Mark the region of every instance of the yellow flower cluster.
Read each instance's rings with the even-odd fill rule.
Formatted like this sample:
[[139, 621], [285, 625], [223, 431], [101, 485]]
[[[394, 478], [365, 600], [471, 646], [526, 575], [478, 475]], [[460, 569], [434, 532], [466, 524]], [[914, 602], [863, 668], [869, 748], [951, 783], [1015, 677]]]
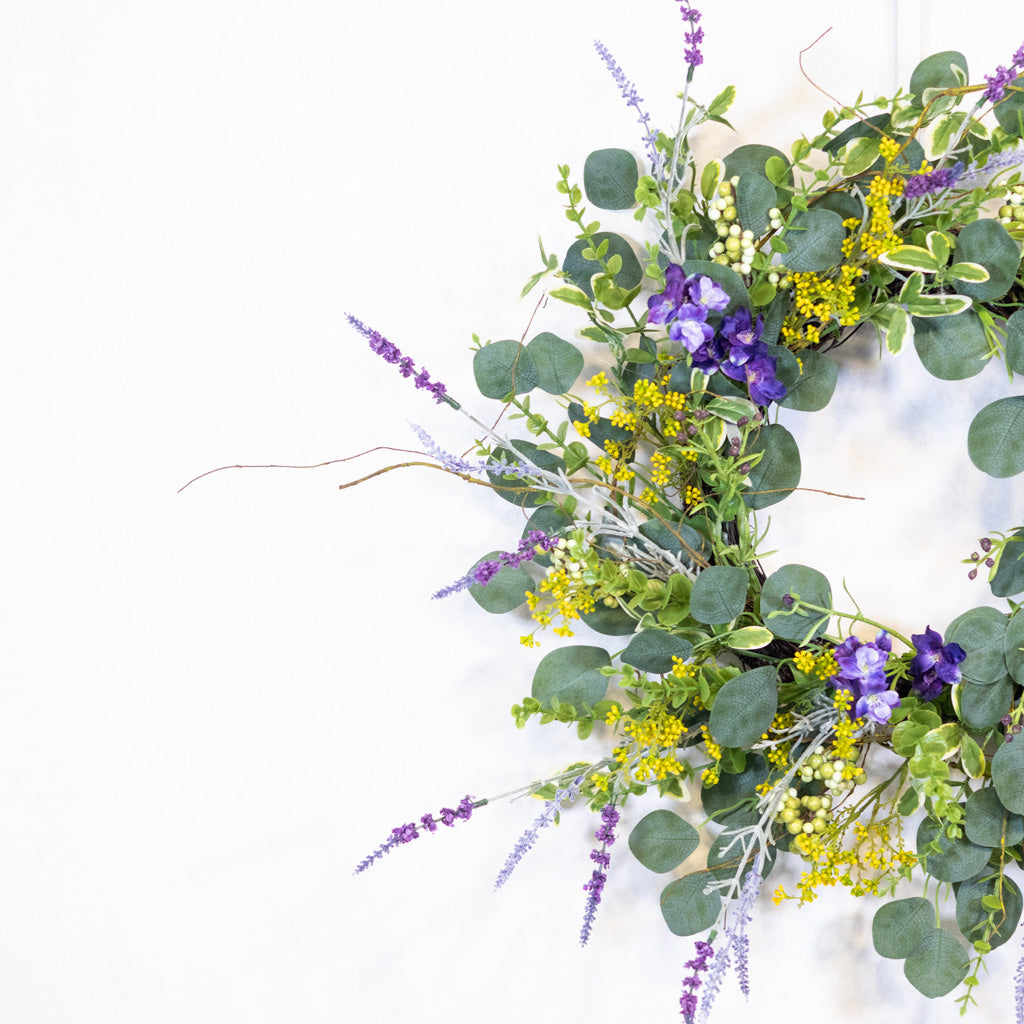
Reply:
[[[675, 752], [684, 730], [682, 722], [668, 710], [664, 702], [650, 706], [644, 719], [623, 719], [623, 733], [630, 739], [627, 745], [616, 748], [613, 753], [621, 771], [631, 764], [631, 774], [638, 781], [644, 782], [652, 779], [663, 781], [671, 775], [686, 774], [688, 767], [678, 760]], [[616, 705], [606, 716], [606, 721], [612, 724], [621, 719], [621, 712]]]
[[879, 147], [880, 154], [887, 164], [891, 163], [898, 156], [901, 151], [901, 145], [888, 137], [884, 137]]
[[830, 678], [831, 676], [839, 673], [839, 666], [831, 649], [823, 652], [816, 657], [815, 662], [814, 670], [819, 679], [824, 681]]
[[653, 409], [659, 408], [665, 403], [665, 398], [656, 384], [645, 378], [637, 381], [634, 386], [633, 400], [635, 404], [648, 406]]
[[851, 326], [856, 323], [860, 314], [854, 303], [855, 295], [855, 281], [864, 273], [861, 269], [845, 263], [839, 270], [838, 276], [830, 278], [811, 272], [791, 274], [796, 312], [787, 317], [781, 330], [788, 346], [797, 349], [816, 344], [820, 341], [821, 330], [834, 318], [840, 326]]
[[623, 429], [632, 431], [636, 430], [638, 421], [636, 413], [629, 410], [620, 404], [609, 416], [610, 422], [615, 426]]
[[[899, 174], [888, 177], [876, 175], [872, 181], [868, 195], [865, 199], [865, 204], [872, 213], [867, 229], [860, 238], [861, 249], [869, 258], [876, 259], [902, 244], [900, 237], [895, 231], [890, 209], [890, 202], [903, 194], [904, 180]], [[850, 222], [844, 220], [844, 226]]]
[[701, 731], [707, 755], [714, 760], [715, 764], [702, 772], [702, 784], [709, 786], [714, 785], [719, 781], [720, 775], [721, 747], [712, 738], [706, 724], [701, 726]]
[[793, 660], [795, 665], [798, 670], [806, 674], [810, 674], [813, 670], [815, 659], [814, 653], [810, 651], [801, 649], [795, 652], [793, 656]]
[[[788, 741], [765, 748], [763, 752], [769, 762], [780, 768], [784, 768], [788, 765], [791, 745]], [[767, 732], [762, 735], [762, 740], [769, 741], [774, 738], [772, 734], [778, 735], [793, 725], [793, 714], [776, 714]], [[772, 784], [764, 783], [765, 791], [772, 788]]]
[[671, 457], [660, 452], [654, 452], [651, 456], [651, 479], [653, 484], [657, 486], [664, 486], [668, 484], [671, 478], [671, 474], [670, 469], [672, 461]]
[[[574, 635], [569, 623], [580, 618], [580, 612], [588, 613], [594, 610], [596, 602], [593, 594], [581, 580], [574, 578], [564, 569], [552, 568], [538, 586], [539, 594], [526, 592], [527, 603], [533, 618], [542, 629], [552, 625], [556, 617], [562, 617], [562, 624], [554, 629], [555, 634], [562, 637], [569, 637]], [[540, 593], [550, 595], [551, 600], [541, 605]], [[525, 646], [532, 647], [535, 643], [528, 643], [525, 637], [520, 640]]]
[[[916, 856], [904, 848], [898, 825], [896, 836], [892, 837], [889, 821], [865, 825], [859, 822], [852, 824], [856, 846], [847, 850], [840, 844], [846, 830], [834, 829], [822, 834], [804, 833], [795, 837], [791, 846], [811, 863], [810, 870], [803, 872], [797, 886], [800, 904], [814, 902], [817, 887], [843, 885], [855, 896], [878, 895], [881, 884], [888, 880], [894, 884], [896, 879], [916, 863]], [[780, 885], [772, 898], [776, 904], [790, 897]]]
[[697, 488], [688, 484], [685, 491], [684, 498], [685, 505], [696, 506], [703, 500], [703, 493]]

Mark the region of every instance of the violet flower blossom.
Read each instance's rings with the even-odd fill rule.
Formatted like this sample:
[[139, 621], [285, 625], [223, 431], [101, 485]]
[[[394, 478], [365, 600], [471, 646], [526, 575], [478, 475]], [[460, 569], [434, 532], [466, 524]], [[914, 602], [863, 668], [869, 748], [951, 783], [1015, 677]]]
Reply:
[[851, 635], [834, 649], [834, 656], [841, 671], [830, 677], [830, 685], [837, 689], [844, 689], [850, 692], [855, 702], [853, 712], [855, 717], [865, 717], [878, 724], [886, 724], [890, 720], [893, 708], [900, 704], [899, 695], [888, 687], [886, 676], [886, 664], [892, 648], [891, 639], [885, 630], [879, 632], [874, 642], [864, 642]]
[[417, 374], [411, 358], [403, 356], [399, 349], [377, 331], [367, 326], [351, 314], [346, 314], [346, 318], [353, 327], [366, 338], [372, 351], [383, 358], [387, 363], [397, 364], [400, 374], [404, 377], [411, 377], [415, 372], [414, 383], [417, 389], [426, 389], [433, 395], [438, 403], [446, 401], [457, 409], [459, 405], [447, 395], [447, 390], [444, 384], [438, 381], [431, 381], [429, 373], [423, 368]]
[[354, 874], [361, 873], [396, 846], [408, 843], [420, 836], [422, 830], [435, 832], [439, 823], [451, 828], [457, 820], [469, 820], [474, 809], [487, 803], [487, 800], [474, 801], [472, 797], [466, 795], [456, 809], [444, 807], [440, 810], [440, 818], [436, 819], [428, 813], [421, 817], [419, 824], [409, 823], [393, 828], [389, 839], [365, 858], [355, 869]]
[[941, 694], [944, 685], [953, 685], [961, 680], [960, 664], [966, 658], [966, 652], [954, 642], [943, 645], [941, 634], [928, 626], [924, 634], [912, 634], [911, 639], [918, 653], [911, 661], [910, 670], [913, 679], [912, 690], [924, 701], [933, 700]]
[[957, 162], [954, 166], [913, 175], [907, 178], [903, 194], [905, 198], [910, 199], [941, 191], [952, 187], [960, 180], [964, 170], [963, 162]]
[[548, 827], [554, 820], [560, 805], [565, 801], [574, 802], [584, 778], [581, 774], [566, 788], [558, 788], [553, 798], [546, 802], [544, 809], [529, 828], [524, 832], [507, 858], [505, 863], [494, 884], [494, 889], [497, 890], [507, 882], [512, 872], [526, 854], [533, 846], [541, 829]]
[[683, 20], [689, 24], [690, 30], [685, 33], [684, 38], [689, 47], [684, 52], [684, 57], [688, 65], [693, 69], [703, 63], [703, 57], [701, 52], [698, 48], [704, 37], [703, 29], [695, 27], [701, 16], [700, 11], [694, 8], [685, 0], [680, 5], [680, 10]]
[[591, 878], [582, 888], [589, 893], [586, 904], [583, 923], [581, 928], [580, 939], [581, 945], [585, 946], [589, 939], [597, 909], [607, 878], [606, 870], [610, 862], [610, 855], [606, 849], [616, 841], [614, 830], [620, 816], [613, 804], [608, 804], [601, 811], [602, 825], [595, 831], [595, 839], [601, 842], [600, 848], [591, 851], [590, 858], [598, 866], [593, 870]]
[[503, 552], [495, 559], [487, 559], [482, 561], [463, 577], [432, 595], [432, 599], [440, 599], [475, 585], [486, 586], [503, 567], [516, 568], [524, 562], [533, 560], [539, 547], [545, 552], [551, 551], [558, 543], [557, 539], [548, 536], [543, 531], [532, 530], [522, 539], [514, 552]]

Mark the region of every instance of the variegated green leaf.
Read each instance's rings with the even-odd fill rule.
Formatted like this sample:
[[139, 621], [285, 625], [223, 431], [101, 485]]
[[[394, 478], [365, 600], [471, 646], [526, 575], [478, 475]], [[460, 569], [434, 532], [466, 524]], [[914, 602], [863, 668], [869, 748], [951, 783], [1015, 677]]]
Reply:
[[924, 281], [923, 275], [917, 271], [909, 275], [901, 290], [899, 298], [901, 303], [909, 303], [914, 301], [920, 294]]
[[954, 294], [950, 295], [926, 295], [920, 296], [912, 303], [908, 303], [907, 310], [911, 315], [921, 317], [930, 317], [949, 316], [963, 313], [972, 307], [972, 300], [966, 296]]
[[929, 250], [919, 246], [909, 245], [903, 245], [879, 257], [879, 262], [895, 268], [928, 273], [935, 273], [940, 269], [941, 265]]
[[968, 262], [959, 262], [953, 264], [949, 269], [950, 276], [959, 280], [979, 283], [989, 280], [990, 275], [987, 269], [979, 264]]
[[926, 241], [926, 246], [940, 267], [947, 264], [952, 245], [956, 243], [950, 241], [949, 237], [940, 231], [931, 231], [927, 234]]
[[751, 650], [763, 648], [773, 641], [774, 635], [767, 628], [756, 626], [742, 628], [731, 633], [728, 638], [729, 647], [736, 650]]
[[905, 343], [912, 334], [913, 329], [912, 322], [906, 311], [896, 306], [890, 318], [888, 326], [885, 330], [885, 344], [888, 351], [894, 355], [900, 351]]

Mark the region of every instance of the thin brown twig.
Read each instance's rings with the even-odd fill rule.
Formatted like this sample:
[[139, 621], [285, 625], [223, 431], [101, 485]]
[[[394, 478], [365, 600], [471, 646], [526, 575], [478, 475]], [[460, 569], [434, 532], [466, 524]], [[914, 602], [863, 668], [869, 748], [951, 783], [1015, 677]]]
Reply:
[[273, 468], [290, 469], [316, 469], [353, 460], [376, 451], [384, 450], [414, 454], [423, 454], [411, 449], [397, 448], [386, 446], [377, 446], [352, 456], [330, 460], [315, 464], [305, 465], [271, 464], [237, 464], [222, 466], [207, 471], [193, 478], [180, 488], [176, 493], [180, 493], [192, 484], [205, 477], [224, 470], [233, 469], [269, 469]]
[[831, 25], [814, 40], [799, 52], [798, 57], [798, 64], [802, 75], [813, 87], [841, 107], [847, 106], [840, 100], [830, 94], [816, 83], [807, 73], [803, 65], [803, 55], [814, 47], [826, 35], [833, 29]]

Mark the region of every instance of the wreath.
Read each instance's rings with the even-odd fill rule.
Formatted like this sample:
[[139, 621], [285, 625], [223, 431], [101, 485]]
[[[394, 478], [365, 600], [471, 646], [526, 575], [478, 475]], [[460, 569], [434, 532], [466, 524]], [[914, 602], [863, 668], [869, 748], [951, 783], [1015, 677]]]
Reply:
[[[678, 1004], [683, 1020], [706, 1019], [730, 964], [747, 992], [748, 926], [760, 891], [783, 854], [803, 861], [796, 888], [776, 887], [772, 899], [808, 903], [823, 885], [883, 897], [871, 930], [877, 954], [902, 961], [907, 979], [925, 997], [945, 996], [962, 985], [966, 1008], [988, 952], [1014, 935], [1024, 903], [1018, 881], [1024, 842], [1024, 699], [1024, 526], [990, 534], [968, 561], [1007, 609], [984, 605], [907, 635], [869, 617], [813, 567], [790, 563], [767, 575], [759, 561], [766, 533], [763, 513], [800, 486], [800, 451], [775, 410], [815, 412], [829, 404], [840, 371], [830, 352], [870, 324], [884, 358], [912, 345], [927, 371], [943, 380], [965, 380], [1001, 358], [1011, 373], [1024, 373], [1024, 182], [1024, 45], [981, 84], [971, 84], [963, 54], [940, 52], [919, 63], [905, 92], [828, 111], [819, 134], [795, 140], [789, 152], [748, 144], [699, 167], [690, 135], [708, 120], [727, 124], [731, 86], [705, 105], [690, 94], [704, 39], [698, 10], [682, 3], [687, 73], [678, 128], [669, 134], [653, 128], [633, 85], [601, 42], [596, 49], [643, 128], [643, 160], [618, 147], [591, 153], [578, 180], [562, 165], [557, 188], [577, 235], [561, 259], [545, 251], [524, 295], [550, 277], [546, 295], [577, 308], [584, 324], [573, 341], [543, 331], [528, 341], [477, 342], [472, 366], [479, 391], [526, 427], [527, 439], [486, 424], [376, 329], [348, 316], [373, 350], [416, 387], [471, 419], [476, 449], [456, 456], [417, 427], [429, 464], [485, 487], [524, 511], [524, 531], [433, 595], [441, 600], [465, 590], [488, 613], [529, 612], [521, 644], [542, 649], [529, 694], [511, 710], [519, 728], [534, 718], [608, 736], [605, 756], [577, 762], [523, 789], [544, 803], [535, 822], [515, 844], [495, 883], [503, 886], [540, 834], [574, 800], [598, 812], [579, 941], [591, 936], [626, 802], [655, 790], [666, 802], [640, 819], [627, 836], [630, 853], [654, 873], [674, 873], [661, 895], [661, 912], [671, 933], [696, 939]], [[1000, 479], [1024, 471], [1024, 395], [1011, 395], [977, 411], [965, 442], [977, 469]], [[469, 818], [489, 800], [467, 798], [396, 828], [355, 870], [362, 872], [399, 845]], [[641, 249], [595, 220], [589, 210], [632, 211], [651, 238]], [[714, 835], [704, 864], [682, 868], [701, 842], [691, 818]], [[954, 899], [957, 930], [937, 925], [936, 900]], [[1024, 1022], [1024, 958], [1014, 978], [1017, 1021]], [[606, 646], [569, 642], [581, 624], [607, 638]], [[894, 753], [896, 769], [879, 777], [872, 753]], [[581, 381], [586, 356], [602, 355], [605, 368]], [[924, 895], [899, 895], [910, 878], [924, 880]]]

